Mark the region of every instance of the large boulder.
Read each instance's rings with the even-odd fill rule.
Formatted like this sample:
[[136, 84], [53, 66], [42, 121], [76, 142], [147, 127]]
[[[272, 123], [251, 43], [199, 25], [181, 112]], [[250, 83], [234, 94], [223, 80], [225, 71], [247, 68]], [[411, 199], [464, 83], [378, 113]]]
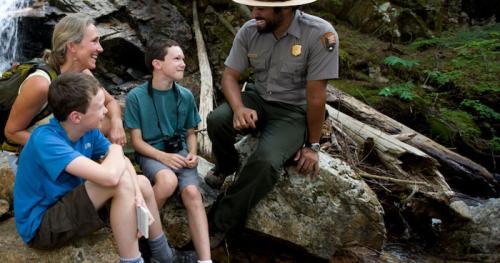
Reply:
[[84, 238], [76, 240], [61, 248], [49, 251], [45, 251], [33, 249], [24, 244], [17, 232], [15, 227], [14, 218], [8, 220], [0, 223], [0, 231], [2, 238], [0, 238], [0, 257], [3, 262], [30, 262], [34, 261], [45, 262], [117, 262], [119, 258], [115, 243], [109, 229], [102, 229]]
[[[329, 259], [337, 250], [355, 247], [366, 247], [376, 250], [381, 250], [384, 243], [386, 230], [384, 224], [383, 209], [375, 194], [363, 180], [344, 162], [320, 152], [320, 175], [315, 179], [310, 179], [298, 173], [294, 167], [287, 167], [285, 175], [280, 177], [275, 187], [268, 196], [261, 201], [250, 213], [246, 227], [255, 231], [290, 242], [303, 248], [310, 253], [319, 257]], [[257, 140], [253, 137], [248, 137], [240, 142], [238, 147], [243, 156], [248, 156], [254, 149]]]
[[366, 247], [381, 251], [385, 238], [385, 229], [383, 217], [384, 212], [374, 193], [362, 179], [358, 177], [348, 165], [340, 160], [321, 153], [320, 158], [321, 171], [318, 179], [310, 179], [297, 173], [293, 167], [287, 168], [287, 175], [280, 178], [274, 190], [251, 211], [246, 227], [273, 237], [279, 238], [300, 246], [310, 253], [328, 260], [337, 250], [353, 247]]
[[[308, 252], [322, 258], [329, 259], [337, 250], [358, 247], [367, 247], [374, 250], [381, 250], [384, 243], [386, 232], [383, 217], [383, 210], [374, 193], [362, 179], [354, 173], [347, 164], [320, 152], [320, 161], [321, 171], [319, 177], [315, 179], [309, 179], [297, 173], [294, 167], [288, 167], [284, 176], [280, 177], [274, 189], [251, 211], [246, 223], [247, 228], [269, 237], [285, 241], [301, 247]], [[162, 213], [164, 227], [168, 233], [169, 239], [175, 247], [181, 247], [187, 244], [190, 238], [184, 209], [179, 201], [171, 201], [165, 207]], [[255, 137], [246, 137], [237, 144], [243, 164], [248, 156], [253, 152], [256, 142]], [[215, 199], [214, 192], [205, 193], [205, 207], [210, 206]], [[199, 172], [202, 178], [211, 167], [201, 162], [199, 168]], [[225, 185], [229, 185], [233, 177], [226, 179]], [[202, 189], [206, 189], [206, 185], [202, 182]]]

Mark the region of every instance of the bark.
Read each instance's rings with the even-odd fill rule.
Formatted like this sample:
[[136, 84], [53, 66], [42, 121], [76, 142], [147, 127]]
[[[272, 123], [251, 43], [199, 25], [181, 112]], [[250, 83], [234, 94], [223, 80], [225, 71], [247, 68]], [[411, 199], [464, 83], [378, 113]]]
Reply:
[[[470, 219], [470, 214], [466, 208], [465, 211], [462, 204], [455, 204], [451, 201], [455, 194], [448, 184], [443, 176], [438, 169], [438, 162], [433, 158], [417, 148], [400, 141], [385, 132], [376, 129], [349, 116], [327, 105], [328, 112], [334, 126], [336, 125], [359, 145], [363, 145], [367, 141], [371, 141], [372, 150], [389, 172], [387, 177], [393, 178], [393, 180], [378, 176], [373, 176], [362, 171], [358, 172], [364, 177], [377, 180], [392, 181], [395, 185], [383, 187], [392, 193], [399, 193], [400, 201], [413, 209], [413, 213], [424, 216], [433, 215], [441, 217], [463, 218]], [[363, 159], [358, 163], [350, 164], [360, 170]], [[440, 209], [444, 207], [448, 209]]]
[[193, 28], [197, 45], [197, 52], [201, 77], [200, 96], [200, 107], [199, 111], [202, 122], [198, 125], [198, 129], [201, 133], [197, 135], [199, 153], [209, 157], [211, 154], [212, 145], [207, 132], [206, 133], [207, 124], [206, 120], [208, 115], [213, 109], [213, 83], [212, 74], [202, 34], [200, 28], [197, 9], [197, 1], [193, 0]]
[[425, 136], [379, 112], [356, 99], [329, 86], [329, 91], [328, 102], [337, 106], [345, 112], [368, 125], [372, 126], [394, 136], [395, 138], [419, 149], [431, 156], [438, 161], [440, 165], [439, 169], [445, 176], [448, 182], [455, 188], [470, 195], [487, 197], [498, 196], [499, 187], [498, 183], [487, 169], [471, 160], [452, 151]]

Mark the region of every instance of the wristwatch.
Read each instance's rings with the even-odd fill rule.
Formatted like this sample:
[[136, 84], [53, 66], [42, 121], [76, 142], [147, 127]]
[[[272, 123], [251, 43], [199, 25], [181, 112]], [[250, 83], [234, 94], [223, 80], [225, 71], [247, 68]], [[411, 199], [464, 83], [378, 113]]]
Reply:
[[311, 149], [316, 152], [319, 152], [320, 150], [320, 144], [318, 143], [306, 143], [306, 147], [310, 148]]

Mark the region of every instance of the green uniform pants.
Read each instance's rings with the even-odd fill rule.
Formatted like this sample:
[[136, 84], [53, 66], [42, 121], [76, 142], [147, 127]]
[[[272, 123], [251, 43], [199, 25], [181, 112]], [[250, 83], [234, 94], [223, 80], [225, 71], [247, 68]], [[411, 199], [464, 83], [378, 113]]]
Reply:
[[[266, 194], [270, 192], [277, 181], [285, 162], [292, 157], [303, 144], [306, 136], [307, 124], [305, 107], [278, 102], [270, 102], [263, 100], [255, 91], [251, 90], [242, 93], [242, 99], [245, 106], [254, 109], [258, 115], [257, 125], [259, 130], [258, 145], [254, 153], [249, 157], [245, 166], [241, 168], [236, 181], [230, 188], [225, 195], [221, 194], [215, 203], [210, 214], [211, 225], [221, 231], [227, 232], [236, 227], [243, 226], [248, 213]], [[207, 120], [208, 133], [213, 145], [213, 151], [218, 171], [228, 174], [235, 171], [238, 165], [238, 156], [234, 147], [236, 132], [233, 127], [233, 112], [228, 104], [224, 103], [208, 115]]]

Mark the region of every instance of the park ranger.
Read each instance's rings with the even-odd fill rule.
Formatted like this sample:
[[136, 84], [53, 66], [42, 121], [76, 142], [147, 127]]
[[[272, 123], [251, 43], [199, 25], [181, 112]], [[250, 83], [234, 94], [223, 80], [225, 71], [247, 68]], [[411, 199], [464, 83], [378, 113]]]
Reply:
[[[327, 81], [338, 77], [338, 35], [330, 23], [318, 17], [307, 14], [297, 9], [301, 5], [310, 3], [316, 0], [259, 0], [233, 0], [234, 2], [251, 6], [253, 19], [245, 23], [236, 35], [229, 55], [226, 59], [222, 82], [222, 91], [227, 101], [208, 115], [208, 133], [212, 141], [216, 167], [206, 176], [206, 183], [215, 188], [219, 188], [226, 176], [233, 173], [239, 168], [238, 155], [234, 147], [236, 133], [255, 132], [259, 140], [256, 150], [248, 159], [247, 163], [239, 169], [236, 181], [224, 195], [219, 196], [209, 216], [211, 232], [226, 233], [236, 227], [243, 225], [249, 210], [271, 190], [281, 174], [285, 162], [289, 160], [294, 161], [298, 171], [306, 175], [316, 175], [319, 171], [319, 141], [325, 114], [326, 88]], [[249, 67], [253, 73], [254, 83], [248, 84], [243, 93], [239, 84], [240, 76]]]

